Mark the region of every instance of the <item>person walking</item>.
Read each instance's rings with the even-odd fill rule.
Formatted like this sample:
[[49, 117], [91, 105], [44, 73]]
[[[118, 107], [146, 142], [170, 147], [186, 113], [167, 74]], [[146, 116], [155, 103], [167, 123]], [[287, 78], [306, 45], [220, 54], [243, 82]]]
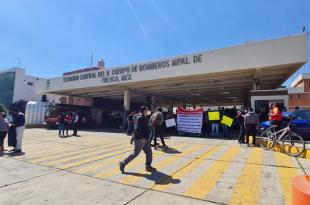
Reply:
[[251, 136], [253, 137], [253, 141], [252, 142], [253, 146], [255, 146], [256, 140], [256, 132], [258, 127], [259, 129], [259, 120], [255, 113], [254, 113], [252, 108], [250, 108], [249, 112], [245, 115], [244, 119], [244, 123], [246, 130], [246, 142], [248, 147], [249, 145], [249, 136]]
[[77, 133], [79, 125], [79, 116], [75, 111], [73, 114], [73, 123], [72, 121], [73, 135], [71, 136], [77, 136]]
[[140, 154], [141, 150], [145, 151], [146, 156], [146, 160], [145, 167], [146, 171], [152, 172], [157, 170], [155, 168], [151, 166], [152, 162], [152, 151], [149, 140], [149, 132], [148, 128], [149, 128], [148, 120], [147, 115], [148, 117], [148, 109], [145, 105], [140, 108], [140, 113], [134, 120], [134, 149], [132, 154], [131, 154], [125, 159], [119, 162], [119, 168], [121, 172], [121, 173], [125, 173], [125, 166], [129, 163]]
[[157, 137], [159, 137], [163, 146], [166, 147], [167, 147], [164, 140], [163, 131], [163, 127], [164, 119], [162, 111], [162, 108], [157, 108], [156, 112], [151, 116], [151, 125], [154, 131], [154, 149], [157, 149], [158, 144], [157, 143]]
[[65, 114], [61, 113], [58, 115], [58, 126], [59, 130], [58, 135], [60, 137], [64, 137], [65, 123], [64, 119], [64, 115]]
[[25, 117], [23, 113], [19, 111], [18, 110], [17, 108], [13, 108], [12, 112], [13, 116], [13, 120], [12, 127], [13, 125], [16, 129], [16, 147], [12, 150], [14, 153], [18, 153], [22, 152], [22, 142], [25, 126], [24, 128], [25, 122]]
[[2, 152], [7, 150], [4, 149], [4, 139], [6, 138], [9, 126], [9, 123], [7, 119], [6, 118], [6, 114], [2, 112], [1, 114], [0, 112], [0, 154], [4, 153]]

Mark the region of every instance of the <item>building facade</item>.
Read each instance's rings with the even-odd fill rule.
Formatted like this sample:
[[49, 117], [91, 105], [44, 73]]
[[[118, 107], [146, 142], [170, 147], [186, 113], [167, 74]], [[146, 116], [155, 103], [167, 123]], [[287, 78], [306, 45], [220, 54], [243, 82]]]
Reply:
[[[33, 76], [27, 75], [25, 69], [19, 68], [12, 68], [4, 71], [0, 71], [0, 104], [3, 104], [7, 109], [11, 103], [17, 102], [21, 100], [26, 101], [41, 101], [43, 95], [35, 93], [35, 88], [36, 84], [41, 78]], [[60, 103], [60, 95], [50, 95], [50, 94], [46, 96], [49, 102], [56, 103]]]
[[297, 106], [303, 109], [310, 109], [310, 73], [304, 73], [299, 76], [292, 82], [291, 87], [289, 90], [289, 110], [294, 110]]

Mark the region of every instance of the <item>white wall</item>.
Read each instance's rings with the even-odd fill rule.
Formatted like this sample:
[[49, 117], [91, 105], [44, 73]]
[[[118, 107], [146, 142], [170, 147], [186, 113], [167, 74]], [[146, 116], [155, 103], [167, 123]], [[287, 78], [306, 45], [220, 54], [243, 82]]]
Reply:
[[288, 110], [288, 95], [277, 95], [273, 96], [251, 96], [251, 106], [254, 110], [255, 108], [255, 101], [260, 100], [271, 100], [269, 101], [276, 100], [283, 100], [284, 102], [284, 108], [285, 106]]
[[[16, 68], [15, 71], [15, 81], [13, 98], [13, 102], [16, 102], [20, 100], [33, 101], [41, 101], [43, 95], [37, 94], [35, 92], [36, 83], [40, 80], [40, 78], [26, 75], [25, 70], [23, 69]], [[52, 95], [47, 95], [47, 98], [49, 102], [59, 103], [60, 101], [59, 100], [60, 96]], [[32, 83], [34, 85], [28, 85], [28, 83]]]

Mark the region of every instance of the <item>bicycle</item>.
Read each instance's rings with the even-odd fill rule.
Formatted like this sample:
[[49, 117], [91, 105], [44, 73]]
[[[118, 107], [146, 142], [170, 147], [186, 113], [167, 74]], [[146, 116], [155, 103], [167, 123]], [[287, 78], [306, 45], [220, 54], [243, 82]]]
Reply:
[[276, 126], [271, 126], [261, 133], [260, 138], [260, 143], [262, 147], [266, 150], [270, 150], [271, 149], [277, 144], [283, 145], [281, 147], [282, 148], [283, 148], [286, 153], [290, 156], [296, 157], [300, 155], [304, 152], [305, 148], [305, 143], [302, 137], [296, 133], [292, 132], [290, 123], [286, 127], [278, 131], [275, 130]]

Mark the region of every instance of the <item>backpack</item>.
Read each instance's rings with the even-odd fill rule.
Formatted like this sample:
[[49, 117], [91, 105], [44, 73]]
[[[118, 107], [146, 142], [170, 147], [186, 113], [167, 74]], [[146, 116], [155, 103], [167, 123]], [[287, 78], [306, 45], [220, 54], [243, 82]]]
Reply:
[[157, 113], [155, 113], [152, 115], [150, 121], [151, 119], [151, 126], [154, 127], [158, 126], [159, 124], [159, 113], [155, 112]]

